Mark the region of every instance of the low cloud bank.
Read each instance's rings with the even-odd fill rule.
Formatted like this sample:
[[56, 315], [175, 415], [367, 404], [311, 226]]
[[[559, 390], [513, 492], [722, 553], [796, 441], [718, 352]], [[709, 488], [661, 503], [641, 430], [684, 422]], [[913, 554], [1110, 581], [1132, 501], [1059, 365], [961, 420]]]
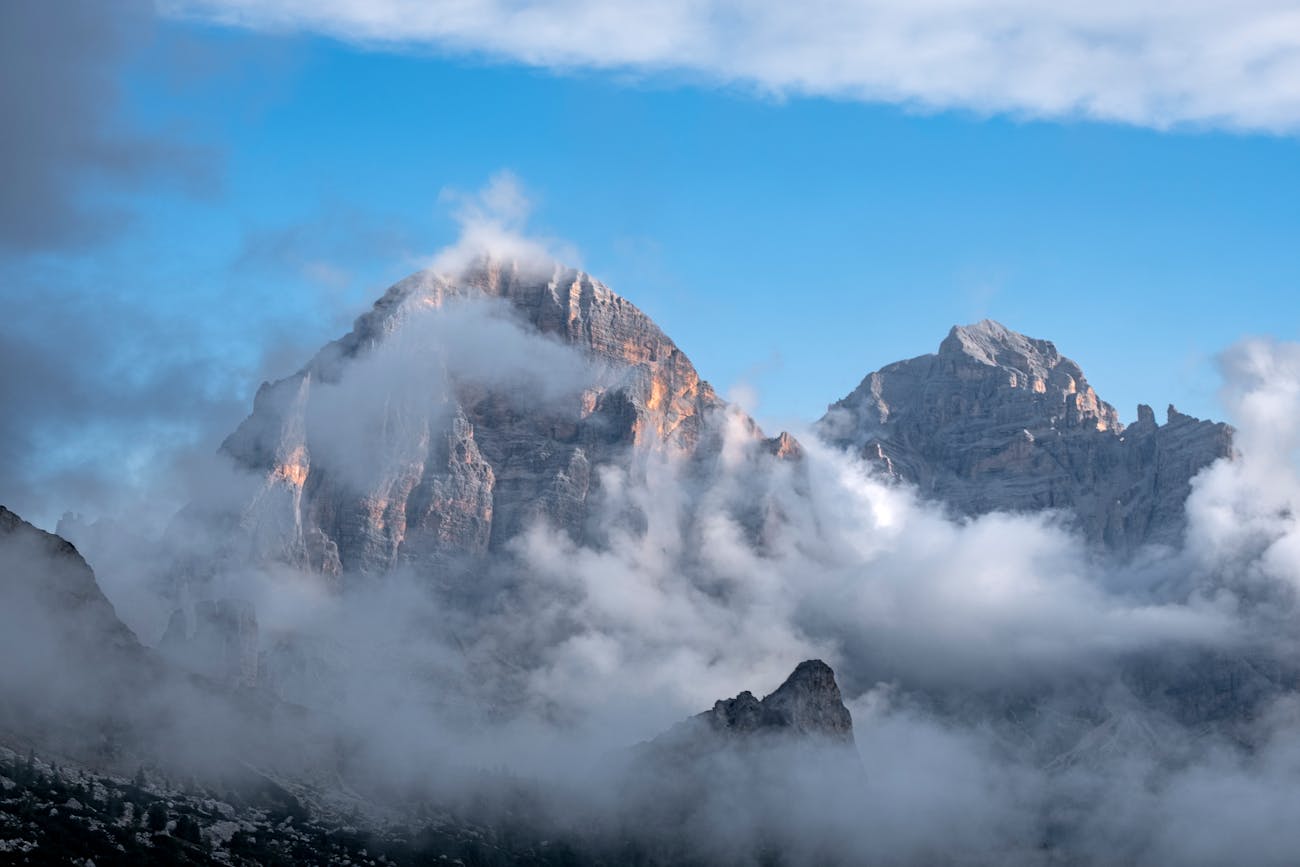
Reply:
[[[879, 863], [1047, 863], [1063, 854], [1085, 863], [1222, 863], [1229, 852], [1249, 863], [1283, 863], [1296, 842], [1281, 812], [1300, 776], [1293, 656], [1295, 583], [1300, 576], [1296, 457], [1300, 436], [1300, 346], [1252, 341], [1224, 354], [1224, 395], [1240, 428], [1241, 456], [1202, 472], [1187, 503], [1188, 533], [1180, 549], [1148, 549], [1125, 563], [1092, 549], [1070, 530], [1067, 516], [994, 514], [963, 520], [804, 433], [802, 460], [778, 461], [762, 448], [738, 409], [717, 414], [717, 448], [700, 458], [650, 447], [598, 468], [590, 532], [579, 540], [538, 519], [481, 569], [456, 580], [406, 567], [334, 588], [320, 576], [231, 550], [251, 511], [188, 510], [161, 542], [68, 523], [124, 620], [152, 645], [167, 626], [169, 610], [205, 597], [249, 600], [259, 623], [254, 647], [263, 688], [311, 711], [258, 728], [239, 715], [206, 726], [208, 741], [238, 753], [256, 740], [263, 755], [282, 738], [302, 768], [338, 767], [355, 792], [399, 806], [428, 797], [510, 811], [512, 793], [533, 792], [537, 820], [580, 838], [596, 827], [607, 841], [626, 831], [627, 778], [617, 772], [626, 748], [743, 689], [770, 692], [802, 658], [831, 662], [854, 713], [863, 783], [797, 773], [804, 752], [750, 757], [769, 769], [764, 786], [788, 786], [778, 811], [766, 794], [713, 802], [697, 842], [718, 857], [759, 858], [751, 832], [780, 816], [771, 838], [811, 863], [827, 857]], [[352, 359], [331, 349], [317, 359], [317, 401], [303, 419], [313, 430], [313, 453], [343, 482], [364, 490], [376, 475], [388, 477], [450, 422], [457, 389], [467, 386], [546, 414], [571, 405], [583, 383], [619, 375], [520, 325], [503, 306], [454, 299], [439, 309], [410, 307], [394, 330]], [[268, 480], [216, 462], [186, 475], [194, 503], [248, 504]], [[493, 237], [519, 228], [471, 207], [466, 225], [491, 225]], [[499, 189], [490, 214], [519, 213], [511, 189]], [[485, 242], [475, 235], [443, 258], [454, 262]], [[173, 702], [194, 711], [194, 692], [187, 686]], [[544, 250], [521, 238], [510, 249]], [[484, 767], [508, 773], [485, 782]]]

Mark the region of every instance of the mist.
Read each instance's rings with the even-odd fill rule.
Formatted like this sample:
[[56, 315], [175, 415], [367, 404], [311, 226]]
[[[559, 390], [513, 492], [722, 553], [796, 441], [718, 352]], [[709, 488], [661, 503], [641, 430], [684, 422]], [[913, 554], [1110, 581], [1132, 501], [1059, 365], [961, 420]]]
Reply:
[[[457, 421], [457, 399], [468, 390], [544, 418], [575, 414], [590, 387], [611, 387], [627, 374], [525, 326], [503, 303], [449, 293], [438, 306], [400, 299], [392, 315], [325, 349], [293, 375], [258, 394], [300, 425], [242, 430], [183, 478], [190, 505], [157, 536], [119, 534], [131, 515], [60, 526], [87, 558], [116, 613], [148, 647], [199, 640], [197, 604], [235, 599], [255, 624], [222, 652], [254, 654], [259, 702], [281, 702], [292, 711], [212, 713], [210, 693], [242, 695], [228, 669], [196, 671], [210, 686], [170, 674], [150, 687], [148, 706], [172, 708], [147, 747], [173, 763], [194, 749], [178, 732], [199, 718], [213, 754], [258, 757], [278, 774], [344, 778], [350, 795], [398, 814], [428, 800], [495, 813], [523, 796], [540, 826], [605, 843], [672, 819], [634, 819], [682, 784], [680, 772], [635, 758], [635, 747], [739, 691], [772, 692], [800, 660], [822, 658], [833, 666], [853, 717], [860, 776], [832, 773], [816, 747], [788, 744], [707, 759], [700, 774], [724, 782], [705, 791], [683, 838], [713, 861], [755, 863], [775, 845], [795, 863], [1286, 863], [1297, 841], [1284, 809], [1300, 775], [1300, 718], [1293, 693], [1294, 587], [1300, 578], [1296, 454], [1300, 441], [1300, 345], [1247, 340], [1222, 355], [1223, 397], [1237, 426], [1240, 455], [1207, 468], [1194, 482], [1184, 543], [1121, 557], [1091, 547], [1058, 512], [960, 517], [801, 430], [798, 460], [775, 459], [735, 406], [711, 417], [708, 455], [694, 459], [654, 441], [595, 468], [590, 521], [579, 539], [540, 515], [472, 571], [424, 572], [398, 559], [380, 573], [328, 576], [285, 558], [277, 540], [302, 537], [290, 471], [303, 461], [354, 497], [385, 501]], [[518, 234], [526, 209], [507, 178], [463, 211], [466, 237], [430, 261], [451, 276], [481, 252], [503, 250], [541, 272], [553, 266], [548, 244]], [[1176, 690], [1197, 666], [1231, 672], [1238, 665], [1274, 672], [1244, 709], [1191, 719]], [[31, 706], [67, 707], [67, 681], [40, 672], [94, 670], [78, 643], [41, 643], [42, 667], [13, 688]], [[40, 616], [9, 609], [9, 637], [39, 633]], [[241, 449], [287, 468], [268, 475], [234, 459]], [[45, 568], [27, 552], [23, 572]]]

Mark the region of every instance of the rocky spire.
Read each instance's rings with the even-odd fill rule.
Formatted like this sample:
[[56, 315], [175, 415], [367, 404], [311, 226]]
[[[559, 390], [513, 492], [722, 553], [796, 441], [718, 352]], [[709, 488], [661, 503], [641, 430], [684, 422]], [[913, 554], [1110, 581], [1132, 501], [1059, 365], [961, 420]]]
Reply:
[[801, 734], [821, 736], [852, 742], [853, 736], [851, 715], [844, 704], [833, 670], [822, 660], [809, 660], [799, 664], [793, 673], [775, 692], [765, 698], [762, 703], [773, 723]]
[[724, 738], [725, 742], [742, 741], [753, 737], [788, 736], [828, 743], [853, 744], [852, 716], [845, 706], [832, 669], [822, 660], [809, 660], [799, 664], [783, 684], [761, 701], [747, 690], [732, 698], [717, 701], [713, 707], [674, 729], [655, 742], [670, 746], [676, 744], [691, 749], [702, 746], [705, 733]]
[[706, 723], [715, 732], [743, 736], [759, 733], [784, 733], [853, 743], [852, 717], [845, 706], [832, 669], [821, 660], [809, 660], [801, 663], [780, 687], [761, 701], [745, 690], [734, 698], [717, 701], [712, 709], [695, 718]]

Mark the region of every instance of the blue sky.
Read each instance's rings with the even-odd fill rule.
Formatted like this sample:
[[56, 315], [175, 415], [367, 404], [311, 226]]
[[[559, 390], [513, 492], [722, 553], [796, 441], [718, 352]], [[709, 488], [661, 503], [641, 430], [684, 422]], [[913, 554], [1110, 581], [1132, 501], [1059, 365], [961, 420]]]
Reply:
[[[1246, 334], [1300, 339], [1300, 142], [1283, 117], [1234, 116], [1219, 103], [1186, 118], [1110, 117], [1106, 111], [967, 99], [868, 99], [832, 86], [781, 88], [672, 63], [552, 62], [495, 45], [486, 53], [418, 41], [395, 47], [312, 23], [228, 26], [202, 10], [189, 16], [145, 16], [104, 71], [119, 84], [107, 123], [185, 155], [189, 167], [169, 178], [140, 181], [100, 172], [68, 195], [114, 216], [113, 230], [91, 243], [34, 244], [4, 254], [8, 301], [49, 303], [102, 326], [114, 364], [190, 366], [214, 410], [210, 426], [190, 435], [180, 414], [156, 421], [144, 437], [129, 417], [103, 423], [137, 447], [164, 428], [173, 441], [209, 437], [244, 410], [260, 377], [286, 374], [383, 291], [457, 237], [456, 194], [470, 195], [502, 170], [514, 173], [533, 203], [527, 231], [570, 247], [578, 263], [650, 313], [724, 395], [743, 385], [758, 395], [757, 415], [771, 430], [811, 421], [873, 368], [934, 349], [952, 325], [989, 317], [1059, 345], [1128, 421], [1138, 401], [1219, 417], [1213, 356]], [[84, 456], [85, 418], [51, 427], [45, 440]], [[148, 329], [132, 325], [147, 310]]]
[[[1246, 333], [1296, 339], [1300, 267], [1300, 147], [1294, 137], [1212, 132], [1162, 132], [1103, 123], [1017, 120], [958, 111], [927, 113], [827, 98], [779, 98], [663, 78], [534, 70], [508, 63], [359, 49], [326, 38], [265, 36], [173, 22], [160, 28], [155, 53], [195, 40], [219, 53], [247, 50], [255, 67], [229, 82], [214, 77], [186, 90], [160, 86], [149, 63], [131, 71], [132, 102], [151, 123], [192, 127], [226, 154], [222, 189], [213, 199], [141, 203], [151, 245], [172, 243], [182, 272], [196, 259], [218, 272], [251, 231], [310, 225], [332, 210], [352, 210], [403, 235], [415, 257], [451, 242], [457, 232], [441, 190], [473, 191], [503, 168], [516, 174], [535, 202], [531, 231], [568, 241], [587, 268], [652, 314], [723, 391], [744, 380], [759, 391], [762, 414], [778, 423], [811, 418], [882, 363], [932, 350], [950, 325], [990, 316], [1029, 334], [1048, 338], [1083, 364], [1098, 389], [1130, 418], [1138, 400], [1216, 413], [1211, 356]], [[281, 310], [315, 303], [315, 287], [284, 276], [223, 280], [220, 293], [258, 297]], [[344, 262], [362, 273], [347, 300], [359, 305], [412, 267], [397, 246], [384, 260]]]

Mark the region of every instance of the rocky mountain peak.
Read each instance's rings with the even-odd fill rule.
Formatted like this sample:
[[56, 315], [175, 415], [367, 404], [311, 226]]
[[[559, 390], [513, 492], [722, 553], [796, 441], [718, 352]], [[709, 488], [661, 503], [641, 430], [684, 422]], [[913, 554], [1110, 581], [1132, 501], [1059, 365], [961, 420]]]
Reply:
[[779, 688], [760, 701], [746, 690], [733, 698], [716, 702], [714, 708], [695, 718], [706, 723], [716, 732], [739, 735], [751, 735], [757, 733], [786, 733], [852, 743], [853, 737], [851, 714], [845, 706], [832, 669], [822, 660], [809, 660], [801, 663]]
[[352, 334], [342, 340], [347, 348], [376, 340], [400, 326], [408, 312], [424, 308], [442, 308], [460, 300], [493, 299], [503, 301], [518, 318], [541, 333], [553, 336], [597, 357], [624, 364], [669, 364], [682, 352], [646, 314], [586, 272], [556, 263], [545, 265], [484, 255], [473, 259], [462, 271], [448, 272], [429, 269], [411, 275], [392, 286], [368, 313], [359, 319]]
[[964, 355], [981, 363], [991, 366], [1017, 368], [1043, 376], [1062, 359], [1051, 341], [1033, 339], [1014, 331], [991, 319], [985, 319], [971, 325], [953, 326], [937, 351], [940, 356]]
[[90, 567], [72, 544], [59, 536], [41, 530], [0, 505], [0, 613], [14, 618], [13, 624], [0, 617], [0, 633], [16, 639], [25, 630], [96, 653], [139, 653], [142, 649], [133, 633], [118, 617], [112, 605], [102, 592]]
[[831, 738], [851, 741], [853, 736], [851, 715], [845, 706], [833, 670], [822, 660], [809, 660], [801, 663], [783, 684], [762, 702], [774, 718], [780, 720], [784, 726], [801, 734], [826, 736]]
[[817, 426], [822, 436], [875, 464], [888, 476], [918, 485], [923, 495], [943, 501], [965, 514], [1056, 509], [1071, 513], [1091, 539], [1125, 551], [1149, 542], [1176, 543], [1184, 525], [1183, 508], [1192, 477], [1209, 463], [1232, 454], [1231, 431], [1226, 425], [1200, 421], [1170, 408], [1167, 424], [1159, 427], [1149, 406], [1139, 406], [1137, 423], [1125, 430], [1115, 409], [1096, 394], [1080, 367], [1048, 341], [1028, 337], [991, 320], [953, 328], [935, 353], [895, 363], [867, 375], [854, 391], [831, 407]]
[[[682, 352], [644, 312], [583, 271], [558, 265], [542, 266], [482, 257], [455, 274], [422, 271], [394, 284], [349, 333], [321, 350], [300, 372], [259, 389], [252, 413], [222, 446], [238, 464], [266, 478], [265, 487], [238, 518], [254, 560], [280, 559], [340, 581], [349, 573], [379, 573], [404, 564], [432, 572], [463, 565], [504, 547], [530, 523], [541, 520], [579, 540], [588, 531], [588, 500], [599, 484], [598, 466], [624, 463], [631, 449], [661, 450], [700, 463], [720, 448], [720, 427], [711, 421], [727, 407]], [[472, 345], [498, 340], [510, 374], [484, 378], [478, 369], [499, 366], [495, 357], [466, 361], [447, 345], [446, 329], [420, 330], [462, 302], [481, 303], [479, 319], [441, 320], [484, 329], [485, 318], [496, 324]], [[338, 393], [358, 367], [373, 371], [358, 396], [341, 399]], [[781, 459], [798, 457], [798, 444], [788, 437], [764, 443], [767, 453]], [[340, 427], [355, 431], [345, 450], [337, 447]], [[761, 441], [760, 428], [746, 417], [747, 431]], [[402, 382], [430, 383], [426, 388], [401, 390]]]

